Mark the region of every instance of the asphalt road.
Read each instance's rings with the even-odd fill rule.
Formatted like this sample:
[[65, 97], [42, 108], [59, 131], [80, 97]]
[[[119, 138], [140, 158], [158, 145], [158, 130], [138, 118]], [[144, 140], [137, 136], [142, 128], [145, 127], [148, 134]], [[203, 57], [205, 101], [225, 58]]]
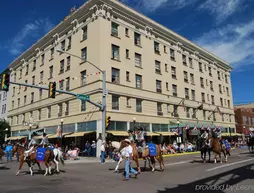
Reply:
[[[122, 181], [122, 173], [113, 173], [112, 169], [115, 167], [115, 163], [108, 163], [104, 164], [94, 163], [67, 163], [64, 167], [60, 166], [62, 171], [59, 175], [43, 176], [43, 173], [36, 173], [37, 166], [34, 165], [35, 175], [30, 177], [28, 167], [25, 165], [19, 176], [15, 176], [18, 165], [16, 162], [6, 164], [6, 168], [0, 168], [0, 193], [81, 193], [169, 193], [214, 192], [254, 192], [254, 154], [246, 153], [246, 150], [237, 149], [232, 152], [232, 156], [228, 158], [228, 163], [201, 163], [199, 154], [193, 155], [187, 155], [175, 157], [169, 157], [164, 159], [166, 167], [165, 172], [157, 171], [153, 173], [149, 171], [142, 172], [137, 179], [132, 179], [128, 181]], [[143, 160], [139, 162], [142, 164]]]

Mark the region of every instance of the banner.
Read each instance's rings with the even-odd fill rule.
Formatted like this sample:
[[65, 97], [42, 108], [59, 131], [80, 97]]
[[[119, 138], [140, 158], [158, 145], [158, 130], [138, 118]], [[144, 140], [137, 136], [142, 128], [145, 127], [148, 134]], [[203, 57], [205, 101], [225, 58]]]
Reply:
[[38, 148], [36, 154], [36, 160], [39, 162], [43, 162], [44, 160], [45, 155], [46, 151], [46, 148]]

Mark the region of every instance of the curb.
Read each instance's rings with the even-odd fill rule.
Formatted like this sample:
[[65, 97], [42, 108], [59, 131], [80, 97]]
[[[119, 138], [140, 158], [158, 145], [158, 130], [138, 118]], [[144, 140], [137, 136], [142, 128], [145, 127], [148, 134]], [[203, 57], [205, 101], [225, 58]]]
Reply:
[[178, 156], [191, 155], [198, 154], [201, 152], [187, 152], [183, 153], [171, 154], [163, 155], [163, 157], [173, 157]]

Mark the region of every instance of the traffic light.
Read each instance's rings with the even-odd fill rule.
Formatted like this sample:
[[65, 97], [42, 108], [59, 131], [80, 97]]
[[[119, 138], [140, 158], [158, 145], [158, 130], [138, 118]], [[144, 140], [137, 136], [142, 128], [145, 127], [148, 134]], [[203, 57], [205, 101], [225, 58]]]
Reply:
[[50, 82], [49, 85], [49, 98], [55, 98], [56, 92], [56, 82]]
[[111, 117], [109, 116], [107, 116], [106, 121], [106, 128], [108, 128], [111, 122]]
[[10, 79], [10, 75], [8, 73], [4, 73], [3, 75], [2, 73], [1, 82], [1, 90], [3, 90], [7, 92], [8, 90], [9, 92]]

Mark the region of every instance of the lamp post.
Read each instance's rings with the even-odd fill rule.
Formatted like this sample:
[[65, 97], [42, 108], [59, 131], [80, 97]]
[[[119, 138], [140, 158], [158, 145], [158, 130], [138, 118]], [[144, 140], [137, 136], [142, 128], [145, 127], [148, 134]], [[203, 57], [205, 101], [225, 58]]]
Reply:
[[[181, 130], [181, 142], [183, 142], [183, 130]], [[177, 120], [178, 130], [179, 131], [180, 122], [181, 121]]]
[[133, 119], [134, 129], [133, 127], [134, 131], [134, 135], [135, 134], [136, 128], [136, 118], [134, 116]]
[[31, 134], [32, 128], [32, 124], [30, 122], [29, 127], [29, 140], [31, 140]]
[[61, 121], [61, 139], [60, 146], [64, 145], [63, 140], [63, 135], [62, 137], [63, 131], [63, 126], [64, 120], [63, 119], [59, 120]]
[[102, 116], [102, 141], [105, 141], [106, 135], [106, 98], [107, 94], [106, 87], [106, 71], [101, 70], [101, 69], [94, 64], [86, 60], [86, 61], [81, 57], [70, 53], [63, 50], [59, 48], [57, 48], [56, 52], [64, 53], [74, 57], [78, 58], [83, 62], [85, 62], [93, 66], [94, 67], [102, 73], [102, 102], [101, 106]]
[[5, 143], [7, 140], [7, 134], [9, 129], [7, 127], [5, 130], [6, 134], [5, 132]]
[[231, 129], [229, 124], [229, 128], [228, 126], [229, 129], [230, 139], [231, 141]]

